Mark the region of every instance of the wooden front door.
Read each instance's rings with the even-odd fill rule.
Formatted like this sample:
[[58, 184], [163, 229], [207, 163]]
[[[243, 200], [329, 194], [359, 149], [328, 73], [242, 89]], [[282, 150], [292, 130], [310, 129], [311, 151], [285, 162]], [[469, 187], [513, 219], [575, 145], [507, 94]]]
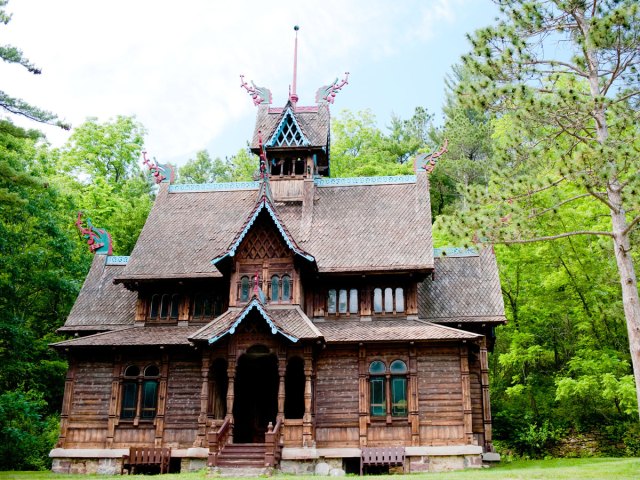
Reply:
[[269, 351], [267, 347], [257, 345], [247, 350], [238, 360], [236, 375], [233, 412], [234, 420], [234, 443], [259, 443], [264, 442], [264, 436], [269, 422], [275, 424], [278, 406], [278, 385], [279, 381], [277, 363], [277, 357]]

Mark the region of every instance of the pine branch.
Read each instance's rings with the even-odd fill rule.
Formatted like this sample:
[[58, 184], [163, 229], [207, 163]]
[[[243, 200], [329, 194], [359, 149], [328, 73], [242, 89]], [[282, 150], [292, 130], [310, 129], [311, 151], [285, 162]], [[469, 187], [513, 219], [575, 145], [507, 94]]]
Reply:
[[57, 120], [57, 116], [50, 112], [32, 106], [20, 99], [11, 97], [4, 92], [0, 90], [0, 108], [14, 114], [23, 116], [31, 120], [41, 123], [57, 126], [66, 130], [70, 130], [70, 125], [69, 125]]
[[41, 74], [41, 70], [38, 68], [27, 59], [23, 57], [23, 52], [17, 48], [10, 45], [6, 45], [4, 46], [0, 46], [0, 59], [8, 63], [16, 63], [24, 67], [30, 72], [37, 75]]
[[556, 204], [556, 205], [547, 208], [539, 212], [534, 213], [529, 215], [527, 218], [531, 219], [542, 215], [550, 211], [552, 211], [562, 206], [582, 198], [589, 197], [590, 195], [588, 192], [583, 194], [577, 195], [573, 197]]
[[626, 235], [632, 230], [634, 226], [640, 222], [640, 215], [638, 216], [636, 216], [629, 224], [622, 233], [622, 235]]
[[514, 244], [522, 244], [539, 242], [546, 241], [555, 240], [568, 237], [580, 235], [595, 235], [613, 237], [615, 236], [610, 232], [604, 231], [574, 231], [572, 232], [568, 232], [556, 235], [537, 237], [529, 239], [522, 239], [500, 240], [495, 241], [495, 243], [503, 244], [507, 245]]

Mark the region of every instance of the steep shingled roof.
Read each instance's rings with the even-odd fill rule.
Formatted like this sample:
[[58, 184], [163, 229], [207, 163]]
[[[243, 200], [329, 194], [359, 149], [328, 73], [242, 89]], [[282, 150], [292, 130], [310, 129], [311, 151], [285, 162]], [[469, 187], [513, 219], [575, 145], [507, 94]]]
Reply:
[[198, 326], [146, 326], [144, 327], [133, 326], [113, 331], [100, 333], [88, 336], [64, 341], [51, 344], [54, 348], [83, 347], [114, 346], [131, 346], [190, 345], [188, 337], [200, 327]]
[[[302, 228], [302, 206], [300, 202], [274, 203], [275, 208], [285, 227], [301, 249], [315, 258], [319, 272], [356, 272], [402, 270], [427, 271], [433, 267], [430, 206], [426, 173], [409, 180], [405, 177], [390, 177], [386, 181], [367, 185], [345, 179], [341, 182], [327, 182], [316, 187], [310, 227], [306, 232]], [[222, 275], [210, 261], [227, 253], [229, 246], [242, 230], [248, 216], [256, 206], [257, 184], [239, 184], [236, 190], [227, 189], [229, 184], [215, 185], [208, 191], [190, 191], [182, 188], [169, 191], [164, 184], [128, 262], [119, 277], [126, 280], [167, 278], [218, 277]]]
[[[326, 147], [328, 143], [328, 139], [330, 124], [330, 114], [328, 104], [322, 104], [315, 107], [308, 107], [298, 106], [294, 114], [296, 120], [310, 143], [309, 147]], [[259, 148], [258, 132], [261, 131], [264, 139], [269, 139], [272, 135], [280, 123], [290, 102], [283, 108], [271, 108], [267, 105], [259, 105], [254, 132], [251, 144], [251, 149], [255, 150]]]
[[137, 293], [129, 291], [122, 285], [113, 285], [113, 278], [122, 273], [125, 265], [106, 265], [107, 255], [95, 255], [88, 274], [76, 301], [73, 306], [64, 325], [58, 331], [105, 330], [110, 330], [133, 324]]
[[457, 323], [474, 322], [489, 323], [505, 321], [504, 306], [497, 265], [495, 255], [490, 248], [486, 248], [475, 254], [435, 256], [434, 279], [428, 278], [420, 284], [418, 291], [419, 313], [420, 318], [439, 323]]

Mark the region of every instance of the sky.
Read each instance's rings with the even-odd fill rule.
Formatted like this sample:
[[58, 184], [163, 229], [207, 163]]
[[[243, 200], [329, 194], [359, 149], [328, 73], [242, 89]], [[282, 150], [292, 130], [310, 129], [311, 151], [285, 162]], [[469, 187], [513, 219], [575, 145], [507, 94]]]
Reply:
[[[214, 157], [230, 156], [245, 146], [253, 132], [256, 110], [247, 92], [240, 87], [240, 76], [272, 91], [274, 107], [285, 105], [293, 74], [294, 24], [298, 26], [298, 105], [315, 105], [315, 91], [350, 72], [349, 83], [339, 92], [331, 109], [334, 117], [344, 109], [355, 111], [371, 109], [383, 129], [393, 114], [409, 119], [417, 106], [424, 106], [440, 120], [445, 88], [444, 78], [470, 45], [465, 35], [491, 23], [498, 11], [489, 0], [273, 0], [184, 0], [180, 2], [160, 0], [115, 0], [103, 1], [71, 0], [10, 0], [6, 9], [13, 17], [7, 26], [0, 26], [0, 45], [11, 44], [21, 49], [29, 60], [43, 70], [41, 75], [32, 75], [18, 65], [0, 64], [0, 90], [57, 114], [60, 118], [77, 126], [90, 116], [105, 121], [118, 115], [134, 115], [148, 130], [144, 147], [161, 163], [182, 164], [204, 148]], [[55, 147], [64, 144], [70, 134], [53, 127], [44, 127], [13, 118], [16, 123], [32, 128], [40, 128]]]

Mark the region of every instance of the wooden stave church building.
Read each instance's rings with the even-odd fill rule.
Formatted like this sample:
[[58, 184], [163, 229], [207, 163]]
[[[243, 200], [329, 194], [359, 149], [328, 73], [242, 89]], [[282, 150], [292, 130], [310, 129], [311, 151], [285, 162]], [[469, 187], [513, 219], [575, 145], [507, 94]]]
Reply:
[[76, 303], [61, 331], [75, 337], [53, 345], [69, 358], [58, 443], [50, 454], [55, 472], [116, 473], [130, 446], [171, 447], [173, 469], [194, 470], [210, 465], [223, 465], [229, 444], [260, 444], [261, 464], [292, 472], [312, 471], [318, 461], [351, 470], [363, 446], [405, 446], [409, 472], [478, 466], [493, 452], [487, 354], [493, 347], [495, 327], [506, 321], [496, 262], [492, 249], [433, 249], [427, 157], [417, 164], [414, 176], [330, 179], [330, 105], [340, 84], [320, 89], [316, 106], [298, 106], [294, 88], [284, 108], [272, 108], [266, 89], [247, 88], [259, 108], [251, 149], [262, 161], [259, 181], [196, 185], [172, 185], [162, 166], [150, 165], [159, 183], [158, 195], [130, 258], [110, 256], [106, 245], [98, 250]]

